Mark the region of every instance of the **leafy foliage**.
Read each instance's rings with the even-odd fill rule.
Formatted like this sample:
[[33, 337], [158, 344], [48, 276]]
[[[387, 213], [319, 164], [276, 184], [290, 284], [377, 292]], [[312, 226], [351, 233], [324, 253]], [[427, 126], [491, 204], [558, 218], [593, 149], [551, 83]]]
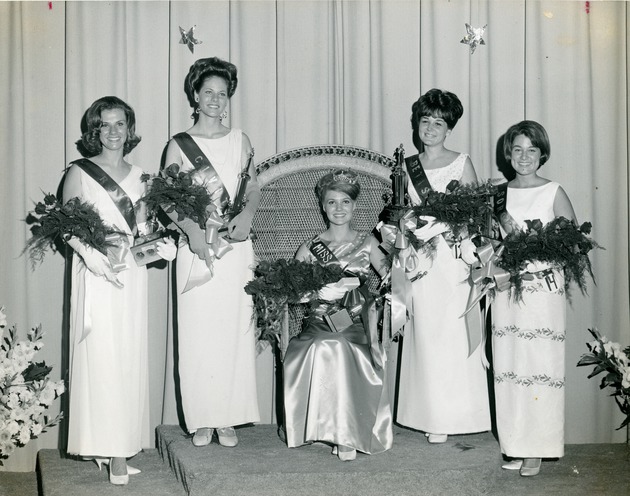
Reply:
[[110, 234], [118, 233], [115, 229], [104, 222], [94, 206], [76, 197], [71, 199], [64, 204], [52, 194], [48, 193], [44, 197], [43, 201], [36, 203], [34, 211], [29, 213], [26, 220], [27, 224], [32, 224], [31, 230], [32, 236], [28, 241], [25, 250], [34, 266], [42, 262], [45, 255], [48, 250], [56, 251], [56, 242], [65, 240], [71, 237], [75, 237], [105, 255], [109, 246], [114, 246], [105, 238]]
[[304, 298], [314, 294], [325, 285], [337, 281], [343, 277], [343, 270], [337, 265], [321, 265], [315, 262], [309, 262], [292, 259], [279, 259], [275, 261], [261, 261], [254, 271], [255, 278], [245, 286], [245, 293], [252, 295], [257, 314], [257, 323], [261, 333], [261, 339], [274, 340], [280, 332], [284, 307], [288, 303], [298, 303]]
[[429, 191], [422, 205], [413, 207], [414, 212], [418, 215], [434, 216], [437, 221], [448, 225], [454, 238], [462, 236], [473, 236], [477, 234], [482, 235], [486, 233], [493, 213], [493, 207], [490, 199], [496, 193], [497, 189], [490, 181], [483, 183], [461, 184], [455, 179], [448, 184], [445, 192]]
[[591, 231], [592, 225], [586, 222], [579, 226], [574, 222], [563, 217], [559, 217], [544, 225], [540, 220], [526, 220], [527, 229], [515, 231], [507, 235], [503, 242], [505, 248], [501, 257], [496, 261], [496, 265], [511, 273], [511, 282], [517, 297], [522, 293], [523, 280], [521, 274], [530, 262], [535, 261], [546, 263], [556, 270], [564, 270], [565, 278], [565, 289], [568, 295], [570, 283], [576, 283], [582, 293], [586, 293], [587, 276], [594, 278], [588, 253], [595, 248], [600, 248], [598, 244], [588, 236]]
[[197, 223], [204, 230], [210, 211], [209, 207], [212, 205], [212, 199], [205, 185], [199, 180], [199, 176], [196, 170], [188, 172], [181, 172], [178, 164], [173, 163], [164, 169], [162, 173], [154, 176], [144, 173], [141, 179], [148, 183], [148, 192], [139, 200], [145, 203], [150, 214], [154, 216], [161, 207], [167, 213], [176, 212], [179, 221], [188, 218]]

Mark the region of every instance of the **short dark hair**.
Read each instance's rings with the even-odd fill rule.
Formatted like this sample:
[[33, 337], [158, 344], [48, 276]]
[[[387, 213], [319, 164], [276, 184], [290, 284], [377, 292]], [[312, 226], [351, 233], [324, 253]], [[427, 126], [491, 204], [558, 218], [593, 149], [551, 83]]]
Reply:
[[540, 149], [541, 155], [539, 162], [540, 166], [544, 165], [550, 157], [550, 143], [548, 135], [544, 127], [536, 121], [524, 120], [511, 126], [505, 133], [503, 142], [504, 150], [504, 155], [507, 161], [511, 163], [512, 148], [515, 138], [520, 135], [525, 136], [530, 139], [532, 145]]
[[105, 96], [95, 101], [85, 112], [82, 124], [82, 138], [75, 143], [83, 155], [87, 157], [92, 157], [100, 154], [102, 150], [102, 144], [100, 140], [100, 135], [102, 123], [101, 114], [105, 110], [121, 109], [125, 114], [128, 131], [127, 137], [123, 147], [123, 154], [126, 155], [132, 151], [142, 139], [135, 134], [135, 112], [128, 104], [119, 98], [114, 96]]
[[419, 123], [422, 117], [429, 116], [443, 118], [449, 129], [453, 129], [463, 114], [463, 106], [457, 96], [453, 93], [433, 88], [420, 97], [412, 106], [411, 120], [413, 132], [412, 140], [417, 149], [421, 149], [422, 145], [418, 137]]
[[338, 169], [327, 174], [320, 178], [316, 186], [315, 191], [321, 205], [323, 205], [324, 197], [328, 191], [337, 191], [345, 193], [354, 201], [357, 199], [360, 193], [360, 185], [357, 174], [353, 171], [346, 169]]
[[197, 59], [191, 66], [184, 82], [184, 89], [193, 112], [192, 116], [197, 122], [198, 116], [194, 111], [198, 106], [198, 102], [195, 101], [195, 92], [199, 92], [205, 80], [213, 76], [221, 78], [226, 81], [228, 92], [228, 99], [234, 95], [238, 83], [237, 72], [237, 67], [233, 64], [217, 57]]

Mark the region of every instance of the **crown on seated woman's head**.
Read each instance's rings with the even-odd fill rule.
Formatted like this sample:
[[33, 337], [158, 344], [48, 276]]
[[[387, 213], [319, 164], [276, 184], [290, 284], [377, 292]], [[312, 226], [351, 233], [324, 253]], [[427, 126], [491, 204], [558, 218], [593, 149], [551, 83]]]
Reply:
[[356, 184], [358, 179], [357, 175], [353, 172], [348, 170], [341, 170], [335, 171], [332, 175], [333, 181], [338, 182], [342, 182], [352, 184]]

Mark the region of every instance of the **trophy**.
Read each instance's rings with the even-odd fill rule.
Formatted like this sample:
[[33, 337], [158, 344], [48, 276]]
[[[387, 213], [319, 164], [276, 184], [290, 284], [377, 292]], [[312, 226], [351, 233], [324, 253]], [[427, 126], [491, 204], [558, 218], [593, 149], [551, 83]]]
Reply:
[[147, 221], [147, 226], [149, 231], [147, 234], [137, 236], [134, 240], [134, 244], [130, 249], [137, 266], [143, 266], [160, 259], [161, 258], [157, 251], [157, 243], [161, 241], [167, 234], [165, 230], [160, 228], [156, 220]]
[[229, 213], [229, 218], [232, 219], [242, 211], [244, 204], [245, 195], [248, 183], [251, 178], [248, 172], [252, 163], [254, 155], [254, 148], [251, 149], [245, 168], [239, 173], [236, 194], [235, 198]]
[[406, 188], [406, 173], [404, 167], [405, 157], [402, 143], [394, 152], [395, 162], [390, 176], [392, 183], [392, 196], [389, 204], [385, 206], [378, 218], [386, 224], [397, 225], [400, 219], [405, 213], [408, 208], [405, 206]]
[[390, 177], [392, 181], [392, 190], [393, 194], [392, 201], [392, 205], [396, 207], [403, 207], [405, 204], [405, 196], [406, 174], [403, 166], [405, 159], [403, 144], [401, 144], [395, 151], [396, 163], [392, 170]]

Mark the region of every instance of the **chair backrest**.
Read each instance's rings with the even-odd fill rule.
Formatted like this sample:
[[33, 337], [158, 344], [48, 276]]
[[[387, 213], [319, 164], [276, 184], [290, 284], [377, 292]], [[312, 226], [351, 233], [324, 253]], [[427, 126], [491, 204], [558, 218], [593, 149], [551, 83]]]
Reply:
[[377, 152], [357, 147], [337, 145], [321, 145], [298, 148], [279, 153], [260, 163], [257, 167], [258, 179], [262, 192], [261, 204], [253, 220], [254, 250], [259, 260], [274, 260], [280, 258], [292, 258], [302, 242], [324, 231], [326, 227], [315, 192], [315, 185], [321, 177], [332, 170], [339, 168], [351, 169], [359, 175], [361, 190], [353, 220], [355, 229], [364, 233], [372, 230], [384, 205], [383, 195], [391, 191], [390, 169], [393, 165], [393, 159]]
[[[298, 148], [276, 154], [257, 165], [258, 180], [262, 193], [261, 203], [254, 217], [252, 229], [255, 236], [253, 242], [256, 257], [260, 260], [275, 260], [281, 258], [293, 258], [300, 244], [327, 229], [315, 192], [315, 185], [321, 177], [332, 170], [340, 168], [350, 169], [358, 173], [361, 189], [353, 219], [354, 228], [361, 232], [370, 232], [378, 222], [378, 216], [385, 204], [383, 197], [387, 193], [391, 193], [391, 167], [395, 164], [393, 159], [377, 152], [357, 147], [337, 145], [321, 145]], [[300, 332], [302, 313], [301, 306], [297, 305], [290, 309], [290, 336]], [[379, 279], [374, 271], [368, 281], [369, 290], [376, 291]]]

